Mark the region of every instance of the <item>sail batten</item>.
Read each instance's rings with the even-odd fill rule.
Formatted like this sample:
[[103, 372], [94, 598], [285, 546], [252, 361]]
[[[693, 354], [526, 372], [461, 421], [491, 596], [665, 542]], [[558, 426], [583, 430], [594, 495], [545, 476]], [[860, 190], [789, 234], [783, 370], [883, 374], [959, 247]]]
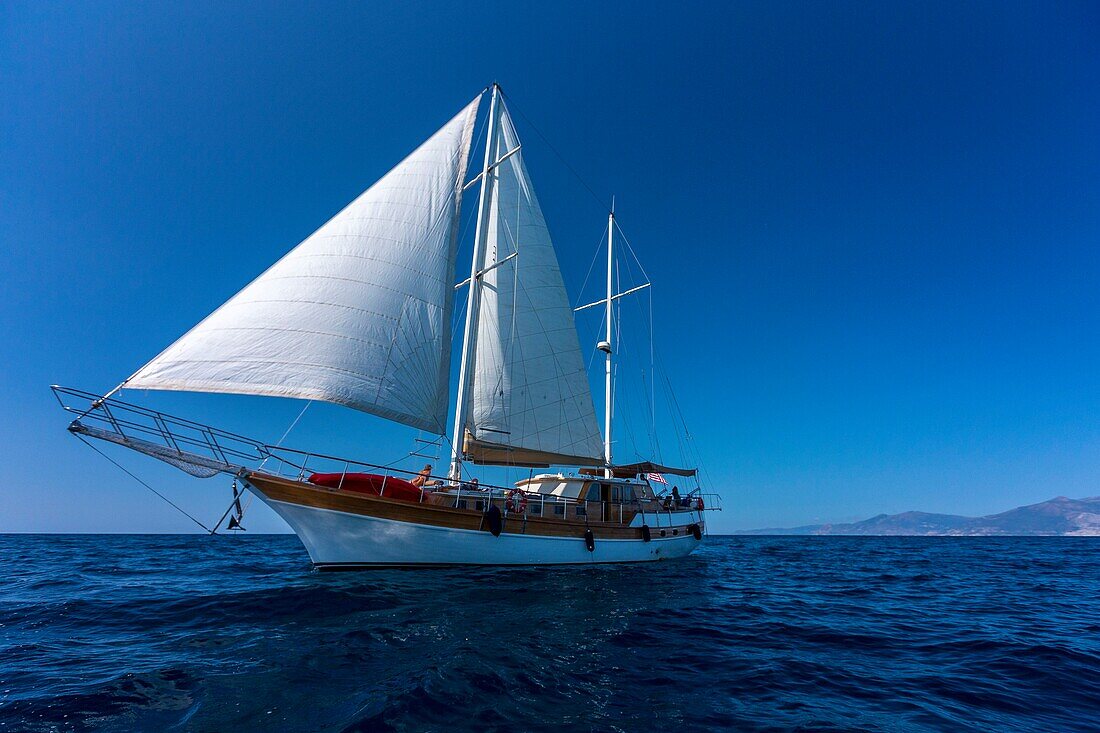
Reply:
[[486, 241], [480, 276], [471, 405], [466, 421], [468, 431], [463, 450], [474, 462], [532, 466], [555, 464], [591, 464], [601, 458], [602, 444], [587, 376], [579, 345], [571, 306], [548, 229], [524, 163], [520, 142], [504, 104], [499, 108], [491, 179]]
[[480, 95], [408, 157], [293, 250], [127, 380], [126, 388], [247, 394], [321, 400], [337, 403], [427, 431], [443, 432], [447, 413], [451, 317], [461, 196]]

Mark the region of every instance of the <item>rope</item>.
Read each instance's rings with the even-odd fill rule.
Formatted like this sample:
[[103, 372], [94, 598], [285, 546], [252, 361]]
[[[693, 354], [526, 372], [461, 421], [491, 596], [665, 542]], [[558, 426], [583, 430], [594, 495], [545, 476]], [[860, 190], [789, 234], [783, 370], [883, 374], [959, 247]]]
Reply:
[[[306, 402], [302, 409], [283, 434], [275, 445], [276, 448], [280, 446], [304, 415], [313, 402], [312, 398]], [[211, 534], [215, 533], [220, 525], [234, 505], [240, 501], [240, 496], [236, 496], [213, 530], [209, 530]], [[251, 491], [244, 504], [240, 504], [241, 509], [239, 517], [242, 518], [250, 506], [255, 496]], [[269, 453], [258, 466], [257, 470], [262, 469], [272, 455]], [[240, 492], [243, 496], [244, 491]]]
[[304, 406], [298, 415], [286, 430], [277, 443], [276, 442], [276, 447], [282, 446], [280, 445], [288, 436], [300, 420], [311, 405], [313, 401], [311, 398]]
[[127, 469], [94, 445], [89, 442], [82, 436], [77, 433], [76, 437], [117, 467], [167, 503], [195, 523], [205, 531], [209, 533], [211, 531], [208, 527], [155, 489], [146, 482]]
[[[314, 401], [311, 399], [304, 405], [302, 409], [286, 430], [279, 440], [275, 445], [276, 448], [280, 447], [283, 442], [298, 423], [308, 409]], [[266, 463], [271, 457], [270, 453], [258, 466], [257, 470], [262, 469]]]
[[525, 115], [519, 107], [514, 105], [514, 99], [509, 95], [505, 95], [502, 89], [500, 95], [513, 104], [513, 108], [538, 135], [559, 160], [572, 174], [590, 194], [603, 211], [608, 211], [607, 204], [600, 198], [580, 175], [533, 122]]
[[594, 250], [593, 257], [583, 282], [578, 292], [577, 298], [574, 303], [574, 309], [583, 302], [585, 290], [592, 274], [597, 259], [603, 248], [606, 235], [606, 233], [602, 233], [599, 242]]
[[616, 218], [614, 222], [616, 228], [626, 244], [628, 250], [633, 257], [646, 281], [649, 282], [650, 278], [646, 272], [631, 244], [629, 239], [618, 223]]

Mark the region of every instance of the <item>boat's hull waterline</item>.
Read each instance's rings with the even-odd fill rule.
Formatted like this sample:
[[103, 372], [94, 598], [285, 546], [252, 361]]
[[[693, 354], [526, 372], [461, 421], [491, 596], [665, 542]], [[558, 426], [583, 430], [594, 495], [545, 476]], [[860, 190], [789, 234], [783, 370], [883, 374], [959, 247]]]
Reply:
[[253, 475], [246, 480], [250, 488], [291, 526], [305, 547], [315, 567], [324, 570], [381, 567], [422, 567], [460, 565], [564, 565], [660, 561], [688, 556], [702, 542], [690, 532], [688, 521], [703, 528], [702, 512], [683, 512], [684, 517], [652, 516], [651, 540], [644, 540], [640, 526], [589, 525], [594, 538], [589, 551], [583, 523], [507, 518], [500, 536], [493, 536], [477, 512], [361, 496], [353, 496], [272, 477]]

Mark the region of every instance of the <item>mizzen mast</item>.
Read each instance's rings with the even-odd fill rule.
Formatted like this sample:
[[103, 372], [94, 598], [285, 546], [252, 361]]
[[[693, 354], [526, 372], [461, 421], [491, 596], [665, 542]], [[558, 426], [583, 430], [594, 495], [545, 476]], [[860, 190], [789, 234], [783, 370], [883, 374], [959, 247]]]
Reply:
[[604, 450], [605, 476], [612, 477], [612, 428], [614, 409], [613, 354], [614, 319], [613, 308], [616, 300], [644, 289], [650, 287], [650, 281], [618, 293], [614, 292], [614, 231], [617, 227], [614, 211], [614, 201], [608, 217], [608, 237], [606, 291], [605, 298], [574, 308], [576, 312], [602, 305], [606, 306], [605, 340], [598, 342], [597, 349], [605, 353], [605, 391]]
[[613, 369], [612, 365], [613, 353], [612, 341], [613, 333], [613, 263], [614, 202], [613, 201], [608, 220], [608, 234], [606, 290], [606, 339], [596, 347], [605, 353], [605, 414], [604, 437], [604, 458], [606, 466], [606, 476], [611, 477], [612, 453], [613, 382]]

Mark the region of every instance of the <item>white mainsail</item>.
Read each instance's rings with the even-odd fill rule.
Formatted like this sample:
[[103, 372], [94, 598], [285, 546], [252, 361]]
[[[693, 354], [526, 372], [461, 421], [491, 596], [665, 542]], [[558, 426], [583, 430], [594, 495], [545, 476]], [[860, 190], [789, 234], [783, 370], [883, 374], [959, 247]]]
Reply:
[[460, 201], [479, 96], [409, 156], [293, 250], [127, 380], [126, 388], [249, 394], [321, 400], [341, 404], [428, 431], [445, 431], [449, 378], [450, 330]]
[[518, 136], [505, 106], [499, 103], [493, 161], [513, 153], [493, 169], [489, 205], [476, 328], [471, 410], [466, 420], [465, 452], [477, 462], [526, 465], [600, 463], [603, 449], [587, 375], [579, 345], [572, 311], [546, 223], [523, 161]]

